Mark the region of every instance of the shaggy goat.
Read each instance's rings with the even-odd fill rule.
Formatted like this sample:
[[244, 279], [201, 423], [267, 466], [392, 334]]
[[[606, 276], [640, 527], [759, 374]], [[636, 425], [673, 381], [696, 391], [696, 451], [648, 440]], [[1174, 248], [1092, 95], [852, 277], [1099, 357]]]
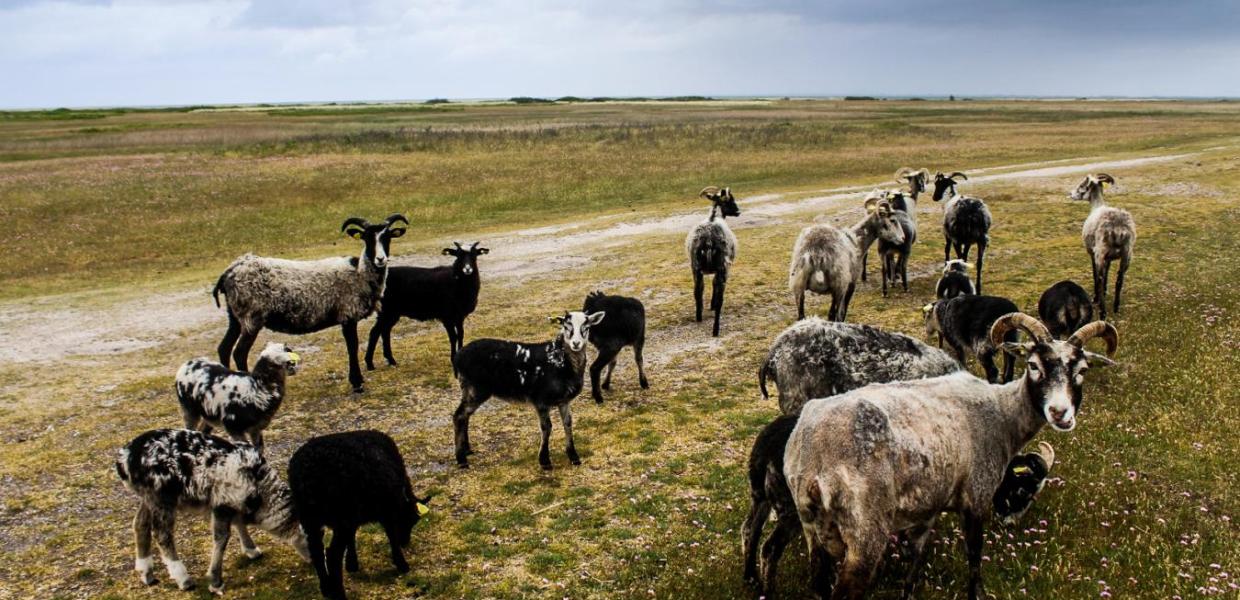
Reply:
[[896, 215], [901, 213], [892, 209], [887, 201], [872, 196], [866, 203], [867, 216], [851, 228], [843, 229], [824, 224], [816, 224], [804, 229], [794, 244], [789, 272], [789, 288], [796, 299], [799, 319], [804, 318], [805, 291], [831, 295], [832, 299], [828, 319], [842, 321], [846, 319], [849, 305], [858, 279], [863, 272], [862, 260], [865, 255], [864, 249], [876, 239], [902, 242], [904, 235]]
[[300, 357], [283, 344], [272, 342], [265, 347], [251, 372], [232, 371], [223, 365], [205, 358], [192, 359], [183, 365], [176, 374], [175, 389], [186, 428], [210, 434], [214, 427], [223, 428], [234, 441], [248, 441], [262, 453], [264, 444], [262, 432], [268, 426], [284, 399], [286, 376], [295, 374]]
[[136, 551], [135, 568], [144, 584], [153, 585], [158, 582], [152, 573], [151, 538], [153, 533], [169, 575], [183, 591], [193, 588], [194, 584], [176, 550], [174, 537], [176, 512], [184, 509], [211, 513], [214, 546], [208, 574], [210, 591], [218, 593], [223, 590], [222, 563], [231, 528], [235, 528], [247, 557], [254, 559], [262, 554], [248, 534], [246, 524], [256, 524], [277, 538], [291, 544], [304, 559], [309, 559], [305, 537], [293, 512], [289, 490], [255, 448], [247, 444], [235, 444], [224, 439], [189, 430], [160, 429], [142, 433], [120, 450], [115, 465], [119, 478], [139, 498], [139, 507], [133, 522]]
[[711, 309], [714, 313], [713, 336], [718, 337], [724, 295], [729, 269], [736, 256], [737, 239], [725, 221], [726, 217], [740, 215], [740, 210], [729, 188], [720, 188], [709, 186], [700, 191], [700, 196], [710, 201], [713, 205], [709, 217], [694, 227], [686, 238], [685, 244], [694, 278], [694, 294], [697, 322], [703, 321], [704, 275], [713, 274]]
[[550, 409], [557, 408], [565, 431], [567, 456], [573, 465], [580, 464], [572, 433], [572, 419], [569, 403], [583, 388], [586, 353], [585, 349], [591, 328], [603, 321], [606, 312], [598, 312], [588, 315], [582, 312], [570, 312], [561, 317], [552, 317], [551, 321], [561, 325], [560, 333], [553, 341], [544, 343], [526, 343], [492, 339], [480, 339], [467, 344], [458, 354], [455, 362], [463, 398], [454, 414], [455, 446], [456, 459], [460, 468], [468, 468], [468, 455], [473, 453], [468, 432], [470, 416], [489, 399], [494, 396], [508, 401], [531, 404], [538, 414], [542, 433], [539, 462], [543, 469], [552, 469], [549, 453], [549, 440], [551, 429]]
[[962, 260], [956, 259], [947, 261], [944, 266], [941, 277], [936, 286], [936, 298], [940, 300], [950, 299], [962, 295], [973, 295], [977, 293], [973, 283], [968, 276], [970, 265]]
[[1114, 177], [1104, 173], [1087, 175], [1070, 196], [1074, 200], [1090, 201], [1091, 211], [1083, 225], [1082, 233], [1084, 246], [1091, 260], [1094, 284], [1094, 302], [1098, 305], [1100, 318], [1106, 320], [1106, 290], [1111, 262], [1118, 260], [1119, 266], [1115, 284], [1114, 312], [1119, 314], [1125, 275], [1130, 263], [1136, 238], [1136, 227], [1131, 214], [1125, 210], [1105, 205], [1103, 197], [1104, 184], [1115, 185]]
[[[927, 337], [937, 333], [941, 342], [945, 340], [962, 366], [967, 364], [966, 349], [977, 358], [985, 373], [987, 381], [994, 383], [998, 381], [999, 371], [995, 363], [995, 357], [1002, 349], [994, 343], [989, 335], [992, 324], [1003, 315], [1019, 311], [1017, 306], [1006, 298], [978, 295], [966, 295], [947, 300], [939, 300], [923, 307]], [[1016, 359], [1006, 352], [1002, 382], [1010, 381], [1013, 376]], [[1007, 334], [1015, 339], [1016, 333], [1011, 331]]]
[[[903, 167], [896, 172], [894, 179], [898, 183], [908, 185], [908, 190], [897, 196], [889, 197], [890, 192], [885, 190], [875, 190], [866, 196], [867, 200], [873, 197], [881, 199], [890, 199], [893, 209], [908, 213], [915, 225], [916, 221], [916, 202], [920, 194], [926, 190], [926, 186], [929, 176], [928, 170], [924, 169], [915, 170], [908, 167]], [[863, 248], [861, 281], [867, 281], [869, 245]]]
[[[894, 287], [898, 275], [902, 283], [904, 291], [908, 292], [907, 273], [907, 263], [917, 237], [917, 227], [914, 210], [895, 210], [892, 215], [903, 233], [899, 242], [895, 242], [880, 237], [878, 241], [878, 250], [882, 265], [883, 282], [882, 289], [883, 296], [887, 295], [888, 281]], [[908, 199], [903, 191], [894, 191], [888, 196], [893, 207], [899, 205], [915, 208], [915, 202]]]
[[985, 252], [989, 243], [989, 232], [992, 222], [991, 214], [985, 202], [977, 198], [960, 195], [956, 191], [957, 179], [967, 180], [965, 173], [955, 172], [946, 176], [940, 172], [935, 175], [933, 200], [937, 202], [945, 199], [943, 227], [945, 242], [945, 261], [951, 260], [951, 251], [954, 246], [956, 258], [967, 261], [970, 250], [973, 245], [977, 245], [976, 278], [976, 293], [981, 294], [983, 289], [982, 278]]
[[626, 346], [632, 345], [639, 375], [639, 386], [646, 390], [649, 386], [644, 370], [643, 350], [645, 341], [645, 329], [646, 325], [644, 305], [638, 299], [622, 296], [606, 295], [600, 291], [590, 292], [585, 300], [582, 311], [588, 315], [596, 313], [607, 313], [607, 319], [591, 328], [589, 340], [600, 353], [590, 367], [592, 394], [597, 403], [603, 403], [599, 380], [604, 366], [607, 370], [601, 389], [609, 389], [618, 354]]
[[1062, 339], [1085, 324], [1093, 320], [1093, 308], [1091, 300], [1085, 289], [1070, 280], [1064, 280], [1053, 285], [1042, 294], [1038, 302], [1038, 313], [1041, 320], [1056, 339]]
[[928, 346], [906, 335], [884, 331], [868, 325], [837, 323], [812, 318], [795, 323], [787, 328], [775, 339], [759, 372], [759, 386], [764, 398], [768, 397], [766, 384], [768, 377], [772, 377], [778, 387], [780, 411], [784, 414], [797, 414], [809, 399], [833, 396], [873, 383], [938, 376], [960, 370], [962, 365], [942, 351]]
[[[349, 572], [357, 572], [356, 531], [361, 525], [378, 522], [383, 528], [389, 543], [391, 560], [398, 573], [408, 573], [409, 566], [401, 549], [409, 544], [412, 527], [428, 512], [429, 498], [418, 498], [413, 492], [403, 459], [394, 441], [384, 433], [370, 430], [338, 433], [311, 438], [295, 452], [289, 462], [289, 485], [297, 515], [306, 533], [311, 560], [319, 579], [320, 590], [325, 597], [337, 600], [346, 599], [340, 559]], [[323, 554], [323, 527], [332, 528], [332, 543]]]
[[384, 357], [389, 365], [396, 366], [390, 343], [392, 329], [402, 316], [421, 321], [439, 320], [446, 331], [450, 342], [450, 355], [453, 359], [464, 343], [463, 322], [476, 309], [480, 285], [477, 257], [489, 253], [489, 249], [479, 246], [480, 242], [475, 242], [467, 248], [454, 241], [454, 248], [443, 248], [443, 254], [456, 257], [453, 265], [429, 268], [390, 266], [382, 302], [369, 336], [365, 359], [368, 370], [374, 370], [373, 357], [378, 340], [382, 336]]
[[365, 244], [360, 258], [339, 257], [315, 261], [297, 261], [245, 255], [233, 262], [221, 275], [213, 291], [217, 307], [221, 291], [225, 294], [229, 321], [228, 329], [218, 348], [220, 363], [228, 367], [230, 350], [238, 370], [247, 371], [248, 354], [259, 332], [264, 328], [287, 334], [305, 334], [340, 325], [346, 344], [349, 361], [349, 380], [355, 392], [362, 392], [363, 379], [357, 357], [357, 323], [376, 310], [383, 294], [391, 239], [404, 235], [408, 221], [403, 215], [394, 214], [378, 225], [356, 217], [344, 220], [342, 231]]
[[1010, 526], [1020, 519], [1031, 507], [1035, 496], [1044, 486], [1056, 459], [1053, 448], [1048, 442], [1038, 442], [1039, 451], [1018, 455], [1012, 459], [1005, 470], [1003, 478], [993, 499], [994, 513], [1003, 524]]
[[[991, 332], [992, 344], [1003, 344], [1007, 333], [1018, 328], [1031, 335], [1032, 342], [1004, 344], [1006, 350], [1026, 355], [1028, 367], [1019, 381], [995, 386], [963, 372], [930, 379], [867, 386], [835, 398], [813, 400], [806, 405], [786, 447], [784, 472], [811, 552], [812, 578], [821, 597], [861, 599], [882, 559], [890, 533], [907, 531], [913, 547], [913, 562], [904, 595], [910, 595], [932, 526], [942, 511], [959, 512], [963, 517], [969, 567], [968, 598], [976, 600], [980, 593], [984, 523], [993, 508], [993, 497], [1013, 456], [1048, 423], [1059, 432], [1074, 429], [1086, 372], [1091, 365], [1114, 364], [1108, 359], [1083, 349], [1094, 336], [1106, 339], [1108, 355], [1119, 345], [1116, 330], [1106, 322], [1092, 322], [1064, 341], [1054, 340], [1044, 326], [1028, 315], [1014, 313], [997, 320]], [[833, 590], [829, 590], [828, 572], [839, 567]]]

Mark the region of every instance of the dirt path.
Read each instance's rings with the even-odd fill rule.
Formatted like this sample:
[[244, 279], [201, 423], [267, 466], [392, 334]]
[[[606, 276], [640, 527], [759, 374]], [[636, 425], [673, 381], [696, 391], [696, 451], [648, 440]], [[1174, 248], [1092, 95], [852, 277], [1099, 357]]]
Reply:
[[[224, 315], [210, 300], [208, 287], [154, 294], [101, 307], [92, 292], [45, 297], [0, 304], [0, 366], [55, 359], [103, 357], [154, 347], [184, 334], [225, 325]], [[704, 210], [698, 209], [630, 222], [615, 222], [615, 217], [600, 217], [573, 224], [525, 229], [487, 240], [494, 250], [485, 266], [487, 279], [511, 280], [584, 266], [601, 253], [628, 243], [638, 236], [683, 233], [703, 217]], [[736, 230], [782, 223], [787, 216], [815, 212], [839, 211], [854, 204], [859, 195], [877, 186], [890, 186], [890, 181], [875, 184], [818, 190], [793, 198], [785, 194], [765, 194], [742, 200], [743, 215], [729, 222]], [[1206, 151], [1071, 164], [1072, 159], [1013, 165], [976, 170], [971, 183], [1069, 176], [1098, 170], [1121, 169], [1191, 158]], [[439, 257], [415, 255], [397, 258], [399, 264], [436, 264]]]

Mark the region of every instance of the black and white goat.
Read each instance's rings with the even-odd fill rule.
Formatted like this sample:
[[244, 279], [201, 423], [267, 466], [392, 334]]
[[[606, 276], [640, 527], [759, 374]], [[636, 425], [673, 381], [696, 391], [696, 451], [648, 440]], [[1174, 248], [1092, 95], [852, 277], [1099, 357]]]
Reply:
[[583, 387], [587, 344], [591, 328], [604, 320], [606, 313], [567, 312], [564, 316], [550, 318], [561, 327], [558, 337], [548, 343], [526, 343], [494, 339], [479, 339], [468, 344], [458, 353], [455, 364], [463, 397], [454, 414], [455, 446], [456, 459], [460, 468], [468, 468], [468, 456], [473, 453], [469, 438], [469, 421], [472, 414], [489, 399], [494, 397], [513, 402], [531, 404], [538, 414], [542, 433], [539, 462], [543, 469], [550, 469], [549, 440], [551, 429], [550, 409], [558, 408], [566, 438], [566, 454], [573, 465], [581, 464], [573, 440], [570, 401], [578, 395]]
[[1085, 324], [1093, 320], [1093, 306], [1089, 295], [1084, 288], [1070, 280], [1064, 280], [1053, 285], [1040, 296], [1038, 303], [1038, 313], [1041, 320], [1056, 339], [1062, 339]]
[[596, 313], [605, 313], [608, 318], [590, 328], [589, 340], [599, 352], [590, 369], [592, 395], [596, 402], [601, 404], [603, 399], [600, 389], [600, 376], [605, 367], [606, 375], [601, 384], [601, 389], [609, 389], [618, 354], [625, 346], [632, 346], [639, 376], [639, 384], [642, 389], [647, 389], [649, 384], [645, 374], [643, 354], [646, 323], [644, 305], [636, 298], [605, 294], [599, 290], [588, 294], [584, 302], [582, 311], [588, 315]]
[[976, 288], [968, 276], [969, 264], [962, 260], [954, 259], [946, 262], [943, 269], [941, 277], [936, 286], [936, 298], [940, 300], [950, 299], [962, 295], [976, 295]]
[[[386, 533], [392, 562], [399, 574], [410, 571], [402, 549], [409, 544], [412, 529], [428, 511], [429, 498], [418, 498], [414, 493], [401, 455], [394, 441], [387, 435], [378, 431], [369, 430], [338, 433], [311, 438], [295, 452], [289, 462], [289, 483], [297, 516], [306, 533], [309, 551], [324, 596], [333, 600], [346, 599], [341, 566], [344, 558], [344, 570], [356, 573], [359, 569], [356, 548], [356, 531], [362, 524], [379, 523]], [[332, 541], [325, 554], [323, 544], [324, 527], [332, 529]]]
[[210, 590], [219, 594], [223, 589], [223, 558], [232, 527], [236, 529], [246, 556], [254, 560], [262, 554], [245, 529], [248, 524], [254, 524], [293, 546], [304, 559], [309, 560], [305, 536], [295, 516], [289, 490], [256, 449], [248, 444], [235, 444], [224, 439], [189, 430], [160, 429], [144, 432], [119, 451], [115, 468], [124, 485], [138, 497], [139, 507], [133, 522], [136, 549], [135, 568], [144, 584], [153, 585], [158, 582], [152, 572], [151, 539], [153, 534], [170, 577], [184, 590], [193, 589], [194, 583], [176, 550], [174, 537], [176, 514], [181, 511], [207, 512], [211, 515], [214, 546], [208, 574]]
[[480, 279], [477, 261], [478, 256], [489, 253], [489, 249], [479, 246], [480, 242], [474, 242], [467, 248], [454, 241], [454, 248], [443, 248], [443, 254], [456, 257], [452, 265], [428, 268], [414, 267], [390, 267], [381, 306], [377, 314], [375, 324], [370, 331], [365, 360], [368, 370], [374, 370], [373, 359], [378, 340], [382, 336], [384, 357], [390, 366], [398, 365], [391, 351], [391, 330], [403, 316], [420, 321], [439, 320], [448, 334], [452, 358], [464, 344], [464, 320], [476, 309], [480, 286]]
[[725, 222], [726, 217], [740, 216], [740, 210], [730, 189], [710, 186], [703, 189], [699, 195], [713, 203], [709, 217], [694, 227], [686, 238], [685, 245], [694, 279], [694, 294], [697, 322], [703, 321], [704, 275], [713, 275], [711, 309], [714, 313], [713, 336], [718, 337], [725, 288], [730, 267], [735, 258], [737, 249], [737, 238]]
[[1104, 184], [1115, 185], [1114, 177], [1104, 173], [1087, 175], [1070, 196], [1072, 200], [1089, 201], [1092, 210], [1083, 225], [1082, 232], [1083, 243], [1091, 261], [1094, 283], [1094, 302], [1098, 305], [1100, 318], [1106, 320], [1106, 290], [1111, 263], [1118, 260], [1119, 264], [1115, 285], [1114, 312], [1119, 313], [1125, 276], [1131, 260], [1136, 237], [1135, 223], [1129, 211], [1105, 205], [1103, 197]]
[[897, 242], [882, 238], [878, 239], [878, 251], [882, 264], [883, 283], [882, 288], [882, 295], [887, 297], [888, 283], [894, 288], [898, 277], [902, 283], [903, 291], [908, 292], [907, 263], [917, 238], [917, 225], [915, 215], [915, 201], [910, 200], [903, 191], [894, 191], [887, 195], [893, 207], [900, 205], [905, 206], [907, 210], [894, 210], [892, 215], [902, 231], [901, 241]]
[[1009, 464], [993, 500], [994, 513], [1004, 525], [1014, 525], [1031, 507], [1035, 497], [1044, 487], [1055, 461], [1055, 454], [1052, 446], [1046, 442], [1038, 442], [1038, 452], [1019, 454], [1012, 459]]
[[[1002, 350], [1000, 346], [993, 343], [989, 335], [992, 326], [1001, 316], [1018, 311], [1017, 305], [1005, 298], [981, 295], [966, 295], [947, 300], [939, 300], [923, 307], [927, 337], [936, 334], [951, 348], [961, 365], [967, 364], [967, 351], [975, 356], [982, 367], [989, 382], [1007, 382], [1013, 378], [1016, 358], [1004, 352], [1005, 361], [1002, 379], [999, 379], [999, 372], [994, 359]], [[1015, 339], [1016, 332], [1010, 331], [1008, 335]]]
[[175, 389], [186, 428], [209, 433], [216, 427], [223, 429], [233, 440], [252, 443], [261, 454], [264, 446], [263, 434], [285, 398], [286, 376], [295, 374], [300, 360], [299, 356], [282, 343], [271, 342], [265, 347], [251, 372], [233, 371], [219, 363], [205, 358], [192, 359], [181, 366], [176, 375]]
[[220, 292], [225, 293], [229, 320], [228, 329], [218, 348], [220, 362], [228, 367], [230, 352], [238, 370], [247, 371], [248, 354], [259, 332], [264, 328], [287, 334], [304, 334], [339, 326], [345, 339], [349, 361], [349, 380], [355, 392], [362, 392], [363, 378], [358, 361], [357, 323], [376, 310], [382, 297], [388, 268], [390, 240], [404, 234], [408, 220], [400, 214], [393, 214], [381, 223], [373, 224], [355, 216], [344, 221], [342, 231], [364, 244], [360, 258], [341, 257], [312, 261], [299, 261], [244, 255], [232, 263], [219, 278], [213, 292], [217, 306]]
[[830, 322], [815, 317], [794, 323], [787, 328], [775, 339], [759, 372], [759, 385], [763, 398], [768, 397], [767, 380], [772, 377], [778, 388], [780, 411], [784, 414], [797, 414], [809, 399], [832, 396], [874, 383], [938, 376], [960, 370], [962, 365], [942, 351], [931, 347], [903, 334], [889, 332], [867, 325]]
[[977, 245], [976, 276], [976, 293], [981, 294], [983, 289], [982, 277], [985, 253], [989, 243], [989, 232], [992, 222], [991, 214], [985, 202], [978, 198], [960, 195], [957, 191], [958, 180], [968, 180], [967, 176], [960, 172], [954, 172], [948, 176], [940, 172], [935, 175], [933, 200], [937, 202], [945, 199], [943, 227], [945, 242], [945, 261], [951, 260], [951, 250], [955, 248], [956, 258], [968, 261], [970, 249], [973, 245]]
[[[1119, 345], [1115, 328], [1102, 321], [1090, 323], [1064, 341], [1055, 341], [1041, 323], [1026, 314], [1014, 313], [1000, 318], [989, 332], [993, 344], [1026, 356], [1027, 369], [1019, 380], [1003, 385], [990, 384], [964, 372], [928, 379], [867, 386], [838, 397], [813, 400], [806, 405], [788, 441], [784, 459], [784, 472], [811, 554], [811, 581], [821, 598], [863, 598], [883, 558], [890, 534], [904, 531], [912, 543], [913, 561], [905, 587], [905, 597], [911, 593], [924, 556], [925, 544], [940, 513], [947, 511], [962, 514], [969, 567], [968, 599], [980, 598], [984, 522], [992, 513], [994, 496], [1012, 459], [1046, 424], [1063, 433], [1075, 429], [1085, 376], [1090, 367], [1114, 364], [1107, 358], [1084, 350], [1087, 342], [1096, 337], [1106, 340], [1108, 355]], [[1009, 331], [1022, 330], [1031, 337], [1031, 342], [1007, 342]], [[834, 590], [829, 575], [835, 570]]]
[[887, 201], [874, 196], [866, 200], [867, 216], [851, 228], [839, 228], [826, 224], [811, 225], [802, 231], [794, 244], [789, 270], [789, 288], [797, 303], [798, 319], [804, 318], [805, 291], [831, 295], [832, 299], [828, 314], [828, 319], [844, 321], [858, 280], [864, 271], [863, 262], [866, 248], [876, 239], [900, 244], [904, 239], [903, 230], [897, 217], [898, 211], [893, 210]]

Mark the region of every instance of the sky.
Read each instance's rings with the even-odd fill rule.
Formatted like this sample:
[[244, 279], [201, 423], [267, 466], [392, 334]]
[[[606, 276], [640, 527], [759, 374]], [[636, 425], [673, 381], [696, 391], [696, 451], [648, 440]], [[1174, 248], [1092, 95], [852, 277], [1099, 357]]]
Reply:
[[1240, 1], [1229, 0], [639, 0], [0, 0], [0, 108], [17, 108], [510, 97], [706, 95], [711, 96], [959, 95], [1054, 96], [1240, 96]]

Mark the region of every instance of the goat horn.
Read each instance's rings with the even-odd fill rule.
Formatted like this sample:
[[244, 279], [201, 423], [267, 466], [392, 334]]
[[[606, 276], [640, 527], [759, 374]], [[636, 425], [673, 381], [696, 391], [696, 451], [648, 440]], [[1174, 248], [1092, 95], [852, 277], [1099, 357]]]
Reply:
[[1038, 443], [1039, 454], [1046, 463], [1048, 474], [1055, 462], [1055, 452], [1052, 446], [1048, 442], [1042, 441]]
[[919, 172], [909, 167], [902, 167], [895, 172], [894, 179], [899, 183], [903, 183], [905, 179], [907, 179], [911, 175], [917, 174], [915, 173]]
[[341, 230], [342, 232], [346, 230], [350, 225], [358, 225], [364, 229], [369, 226], [369, 222], [367, 220], [357, 217], [351, 217], [346, 219], [342, 225]]
[[1104, 173], [1097, 173], [1094, 177], [1100, 182], [1106, 183], [1114, 185], [1115, 181], [1111, 175]]
[[703, 188], [699, 194], [702, 198], [711, 199], [715, 196], [720, 192], [720, 188], [716, 186], [708, 186]]
[[969, 180], [966, 174], [962, 172], [954, 172], [947, 178], [954, 179], [959, 178], [965, 180]]
[[864, 206], [867, 212], [873, 212], [876, 208], [879, 202], [882, 200], [881, 197], [875, 196], [870, 197], [866, 198]]
[[1002, 316], [992, 325], [990, 333], [990, 341], [996, 348], [1004, 344], [1004, 337], [1009, 331], [1019, 328], [1027, 333], [1038, 342], [1047, 343], [1052, 342], [1052, 337], [1046, 327], [1034, 317], [1020, 312], [1013, 312]]
[[399, 221], [405, 223], [407, 226], [409, 223], [408, 219], [403, 215], [398, 213], [394, 213], [385, 219], [385, 223], [389, 226], [393, 225], [395, 222]]
[[1083, 326], [1071, 335], [1067, 341], [1071, 344], [1079, 348], [1083, 348], [1089, 341], [1095, 337], [1101, 337], [1107, 342], [1107, 355], [1112, 357], [1118, 346], [1118, 332], [1114, 326], [1104, 321], [1094, 321]]

